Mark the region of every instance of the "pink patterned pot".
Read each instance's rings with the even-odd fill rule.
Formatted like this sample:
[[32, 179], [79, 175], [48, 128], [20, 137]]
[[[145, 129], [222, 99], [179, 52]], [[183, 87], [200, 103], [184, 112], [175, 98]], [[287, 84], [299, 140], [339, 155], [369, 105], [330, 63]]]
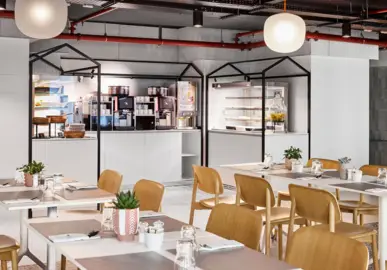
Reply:
[[122, 241], [131, 240], [133, 239], [133, 237], [137, 232], [139, 220], [139, 208], [135, 208], [137, 209], [114, 209], [113, 214], [113, 227], [114, 231], [117, 236], [118, 240]]
[[25, 186], [28, 187], [33, 187], [33, 176], [30, 174], [25, 173], [24, 176], [25, 182]]

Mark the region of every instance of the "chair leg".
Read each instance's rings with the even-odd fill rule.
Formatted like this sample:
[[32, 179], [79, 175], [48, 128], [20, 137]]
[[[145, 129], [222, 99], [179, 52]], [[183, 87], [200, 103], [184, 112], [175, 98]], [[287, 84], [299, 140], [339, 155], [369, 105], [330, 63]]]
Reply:
[[278, 197], [277, 204], [279, 208], [281, 206], [282, 200], [281, 195], [279, 195]]
[[63, 254], [61, 257], [61, 268], [59, 269], [64, 270], [66, 269], [67, 260], [65, 256]]
[[265, 235], [266, 239], [265, 248], [265, 254], [268, 256], [270, 256], [270, 248], [271, 244], [270, 246], [271, 238], [271, 224], [266, 223], [265, 226]]
[[281, 260], [282, 260], [283, 248], [283, 229], [282, 224], [279, 224], [278, 227], [278, 237], [277, 235], [278, 241], [278, 259]]
[[1, 270], [7, 270], [7, 261], [3, 261], [2, 259], [1, 264]]
[[359, 211], [355, 210], [353, 212], [353, 224], [357, 225], [358, 223], [358, 212]]
[[[378, 270], [380, 269], [379, 266], [378, 249], [377, 246], [377, 235], [375, 234], [373, 235], [372, 236], [372, 248], [373, 256], [374, 270]], [[384, 263], [383, 261], [382, 263]]]
[[11, 253], [12, 269], [13, 270], [18, 270], [18, 261], [17, 250], [13, 250]]
[[360, 225], [363, 226], [364, 224], [364, 214], [360, 214], [359, 217], [360, 215]]
[[195, 209], [192, 207], [191, 208], [190, 214], [189, 225], [193, 225], [194, 217], [194, 213]]

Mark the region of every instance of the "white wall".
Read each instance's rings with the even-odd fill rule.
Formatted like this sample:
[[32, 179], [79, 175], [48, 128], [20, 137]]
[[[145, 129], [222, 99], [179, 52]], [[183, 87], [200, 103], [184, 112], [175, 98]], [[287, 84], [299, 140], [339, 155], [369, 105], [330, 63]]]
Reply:
[[29, 93], [28, 80], [29, 42], [27, 39], [5, 38], [0, 38], [0, 125], [1, 129], [0, 136], [0, 178], [13, 177], [16, 168], [28, 162], [28, 91]]
[[312, 78], [311, 76], [312, 95], [311, 106], [312, 112], [311, 135], [312, 139], [311, 144], [311, 149], [312, 157], [321, 157], [335, 159], [346, 156], [351, 157], [354, 165], [358, 166], [369, 163], [369, 59], [341, 58], [333, 57], [311, 56], [311, 62]]

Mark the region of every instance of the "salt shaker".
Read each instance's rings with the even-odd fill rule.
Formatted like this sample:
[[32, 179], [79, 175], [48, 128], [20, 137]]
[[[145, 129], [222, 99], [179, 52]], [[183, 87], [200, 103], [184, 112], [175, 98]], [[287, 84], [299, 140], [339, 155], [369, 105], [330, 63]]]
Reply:
[[140, 243], [144, 243], [145, 239], [145, 233], [148, 229], [149, 225], [147, 222], [141, 222], [140, 220], [139, 225], [139, 229], [138, 227], [139, 235], [139, 241]]

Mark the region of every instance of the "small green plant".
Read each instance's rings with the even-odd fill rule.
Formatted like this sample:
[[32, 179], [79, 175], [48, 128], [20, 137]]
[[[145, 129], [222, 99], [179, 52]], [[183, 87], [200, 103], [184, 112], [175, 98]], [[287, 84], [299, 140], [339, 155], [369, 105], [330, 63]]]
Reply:
[[31, 163], [24, 165], [21, 167], [16, 170], [18, 170], [26, 174], [30, 174], [31, 175], [37, 174], [43, 171], [45, 167], [45, 166], [42, 162], [38, 162], [34, 160]]
[[301, 156], [302, 150], [300, 148], [296, 148], [292, 146], [290, 148], [284, 151], [284, 158], [289, 159], [289, 160], [294, 159], [298, 160], [302, 158], [302, 154]]
[[133, 194], [130, 190], [127, 192], [121, 192], [116, 194], [116, 201], [113, 202], [116, 208], [119, 209], [135, 209], [139, 207], [140, 206], [140, 202], [139, 201], [136, 197], [134, 191]]

